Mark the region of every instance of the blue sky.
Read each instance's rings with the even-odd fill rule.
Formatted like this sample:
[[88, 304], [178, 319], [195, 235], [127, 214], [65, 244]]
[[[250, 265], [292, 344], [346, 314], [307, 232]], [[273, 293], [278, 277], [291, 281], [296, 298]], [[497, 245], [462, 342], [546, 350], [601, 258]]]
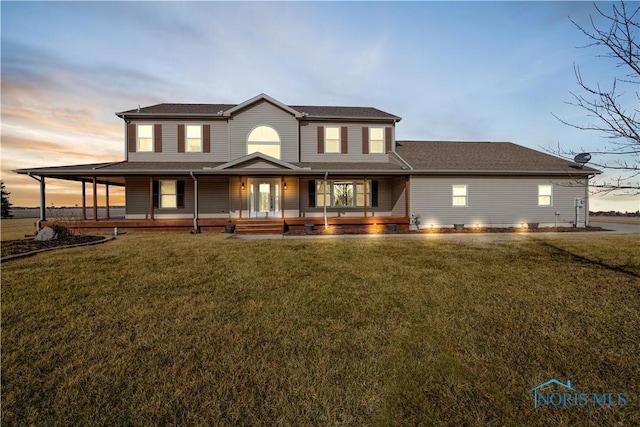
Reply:
[[[586, 24], [595, 11], [590, 2], [267, 2], [48, 2], [42, 3], [2, 2], [2, 175], [15, 205], [38, 205], [36, 181], [10, 173], [15, 168], [120, 160], [124, 157], [123, 125], [114, 112], [161, 102], [214, 103], [240, 103], [263, 92], [287, 104], [372, 106], [403, 117], [397, 128], [397, 139], [510, 141], [539, 150], [561, 146], [566, 149], [593, 150], [607, 143], [600, 135], [563, 126], [551, 113], [569, 121], [584, 122], [586, 113], [565, 103], [571, 100], [569, 92], [577, 90], [572, 64], [579, 64], [586, 80], [608, 84], [616, 73], [615, 64], [597, 57], [597, 49], [577, 49], [586, 42], [567, 17]], [[48, 204], [80, 204], [79, 184], [52, 183], [48, 187]], [[592, 197], [592, 209], [638, 210], [640, 203], [638, 197]]]

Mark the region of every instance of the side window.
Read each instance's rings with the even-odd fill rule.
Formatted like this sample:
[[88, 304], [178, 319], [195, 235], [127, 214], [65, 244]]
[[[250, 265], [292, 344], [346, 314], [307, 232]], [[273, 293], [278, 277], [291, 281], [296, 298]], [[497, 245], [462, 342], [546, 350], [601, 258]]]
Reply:
[[452, 206], [465, 207], [468, 205], [467, 196], [467, 185], [452, 185]]
[[552, 206], [552, 185], [538, 185], [538, 206]]

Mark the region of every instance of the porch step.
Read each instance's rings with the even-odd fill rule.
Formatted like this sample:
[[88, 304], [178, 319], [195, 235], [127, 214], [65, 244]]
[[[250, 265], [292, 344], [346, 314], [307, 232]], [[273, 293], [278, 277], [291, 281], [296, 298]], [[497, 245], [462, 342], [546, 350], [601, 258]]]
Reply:
[[283, 234], [284, 230], [284, 220], [236, 220], [235, 234]]

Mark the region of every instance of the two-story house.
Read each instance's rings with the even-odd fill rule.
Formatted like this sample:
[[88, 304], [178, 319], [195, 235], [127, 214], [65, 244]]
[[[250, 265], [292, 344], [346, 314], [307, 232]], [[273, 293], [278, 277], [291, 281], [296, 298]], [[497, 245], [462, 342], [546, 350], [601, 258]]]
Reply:
[[[588, 212], [588, 181], [596, 170], [511, 143], [408, 141], [396, 141], [396, 126], [402, 118], [374, 108], [362, 107], [291, 106], [262, 94], [240, 104], [160, 104], [116, 113], [124, 122], [125, 160], [120, 162], [17, 170], [39, 180], [41, 187], [41, 222], [45, 221], [45, 179], [81, 181], [84, 213], [86, 184], [93, 185], [93, 219], [83, 218], [83, 227], [191, 227], [197, 230], [220, 227], [232, 223], [240, 229], [282, 231], [287, 227], [336, 224], [368, 225], [391, 223], [407, 225], [415, 218], [419, 218], [419, 227], [443, 227], [461, 223], [470, 226], [518, 226], [523, 223], [560, 224], [575, 221], [577, 199], [587, 201], [582, 212]], [[104, 186], [107, 197], [110, 185], [125, 187], [126, 211], [124, 219], [97, 218], [97, 186]]]

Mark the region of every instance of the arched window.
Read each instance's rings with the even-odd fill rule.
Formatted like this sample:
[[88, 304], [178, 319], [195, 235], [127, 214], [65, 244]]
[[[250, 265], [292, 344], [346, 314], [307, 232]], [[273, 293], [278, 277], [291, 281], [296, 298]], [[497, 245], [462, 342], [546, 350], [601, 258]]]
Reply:
[[260, 152], [264, 154], [275, 158], [280, 159], [280, 138], [276, 130], [269, 126], [258, 126], [249, 133], [247, 140], [247, 154], [251, 154], [256, 152]]

